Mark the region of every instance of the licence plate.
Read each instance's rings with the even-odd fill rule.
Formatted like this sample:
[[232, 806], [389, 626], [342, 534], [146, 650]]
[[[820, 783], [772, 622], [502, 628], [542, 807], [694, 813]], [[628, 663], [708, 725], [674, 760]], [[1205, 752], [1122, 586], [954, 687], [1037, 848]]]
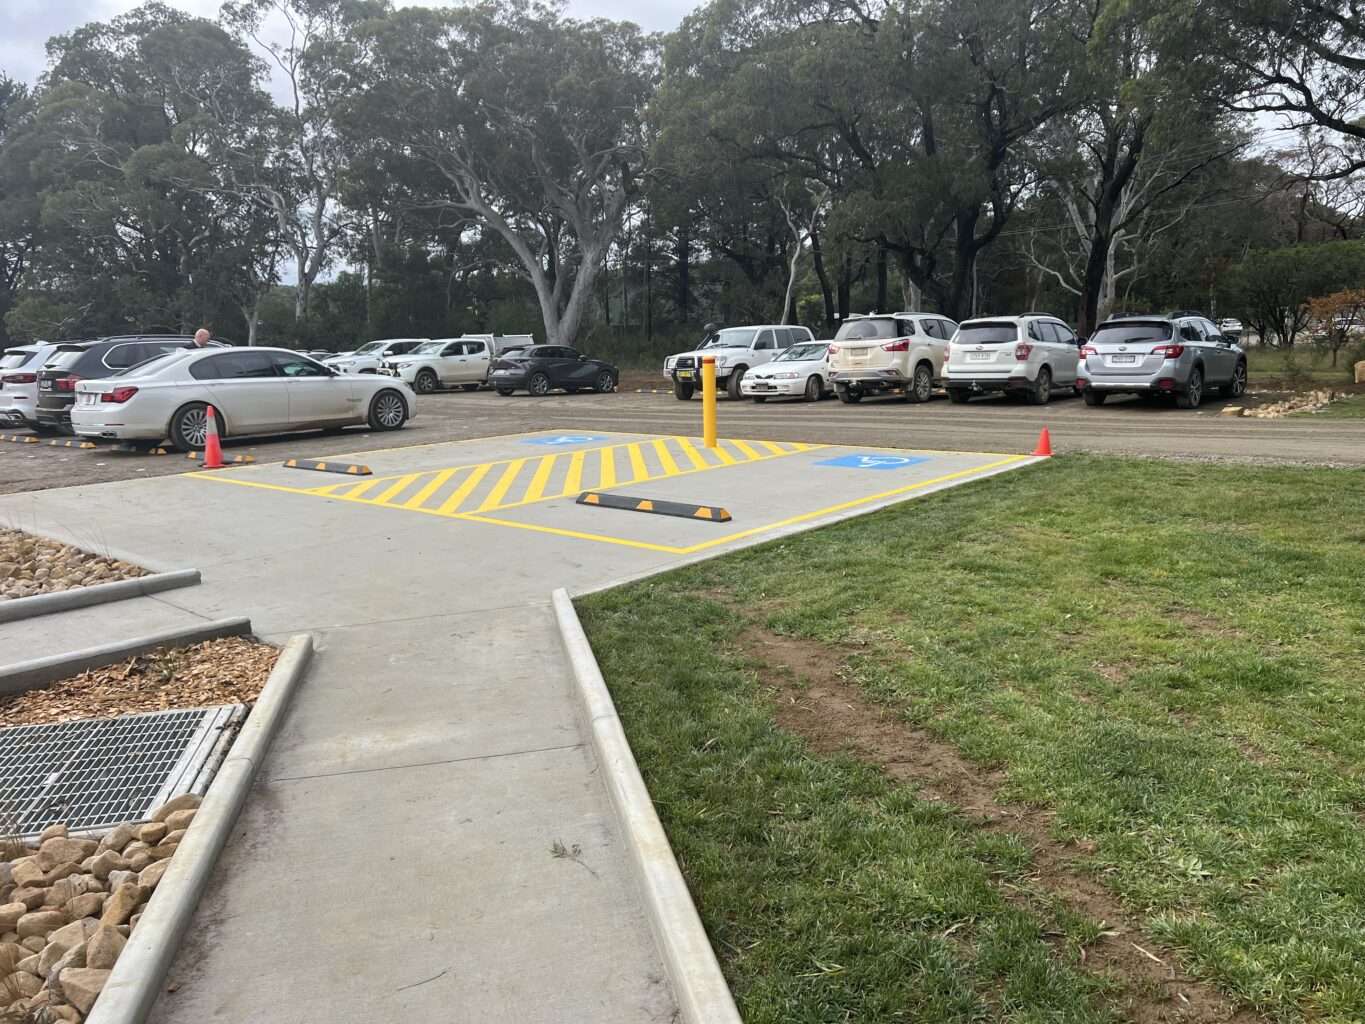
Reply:
[[692, 380], [694, 376], [693, 370], [679, 370], [677, 375], [679, 380]]
[[1137, 361], [1137, 356], [1134, 354], [1115, 354], [1110, 357], [1111, 364], [1135, 364]]
[[55, 389], [55, 385], [53, 380], [46, 380], [46, 379], [41, 382], [40, 389], [46, 391], [50, 391]]
[[990, 352], [967, 352], [967, 361], [972, 362], [988, 362], [994, 360], [994, 353]]

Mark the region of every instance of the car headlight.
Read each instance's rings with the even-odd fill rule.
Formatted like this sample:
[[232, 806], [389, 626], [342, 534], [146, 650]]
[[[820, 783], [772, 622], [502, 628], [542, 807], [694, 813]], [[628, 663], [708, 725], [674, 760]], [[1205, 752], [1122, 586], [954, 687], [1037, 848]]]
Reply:
[[669, 356], [665, 358], [664, 367], [665, 370], [670, 370], [674, 368], [676, 361], [676, 357]]
[[724, 355], [716, 356], [715, 364], [718, 369], [723, 368], [728, 364], [728, 357]]
[[795, 372], [780, 372], [771, 375], [776, 379], [795, 379], [799, 375]]

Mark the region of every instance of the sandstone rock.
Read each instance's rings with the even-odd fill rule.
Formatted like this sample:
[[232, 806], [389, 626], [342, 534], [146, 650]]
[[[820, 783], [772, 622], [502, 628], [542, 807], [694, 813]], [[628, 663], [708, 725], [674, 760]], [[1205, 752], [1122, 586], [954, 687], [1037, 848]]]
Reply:
[[96, 969], [112, 969], [118, 957], [126, 944], [126, 940], [114, 926], [102, 924], [86, 943], [86, 963], [88, 967]]
[[142, 911], [139, 911], [132, 916], [128, 925], [130, 933], [130, 935], [132, 930], [136, 928], [142, 916]]
[[40, 888], [17, 888], [10, 897], [11, 902], [24, 904], [29, 910], [36, 910], [46, 904], [49, 891], [45, 886]]
[[0, 933], [0, 953], [3, 953], [3, 947], [12, 944], [17, 945], [19, 941], [19, 937], [15, 931], [8, 931], [10, 932]]
[[126, 883], [117, 888], [106, 901], [101, 918], [101, 923], [113, 925], [123, 924], [128, 921], [142, 901], [145, 893], [137, 883]]
[[136, 881], [137, 873], [124, 869], [126, 870], [119, 870], [111, 871], [107, 880], [108, 890], [111, 892], [116, 889], [121, 885], [127, 882]]
[[30, 951], [16, 942], [0, 942], [0, 972], [17, 965], [19, 961], [30, 955]]
[[1219, 415], [1223, 416], [1242, 417], [1246, 416], [1248, 411], [1246, 407], [1229, 405], [1221, 409]]
[[41, 954], [29, 954], [21, 960], [15, 965], [16, 970], [23, 971], [33, 974], [40, 974]]
[[74, 968], [63, 971], [60, 976], [61, 986], [65, 999], [83, 1014], [89, 1013], [109, 976], [110, 971], [90, 968]]
[[42, 979], [27, 972], [16, 972], [9, 975], [3, 984], [5, 988], [18, 994], [23, 998], [30, 998], [36, 995], [42, 988]]
[[12, 881], [18, 887], [42, 887], [45, 883], [46, 870], [40, 865], [35, 857], [26, 857], [12, 862]]
[[64, 912], [73, 919], [80, 919], [98, 916], [101, 912], [106, 896], [101, 893], [86, 893], [67, 902], [63, 908]]
[[39, 839], [39, 847], [48, 840], [54, 838], [66, 838], [69, 834], [68, 827], [62, 823], [58, 823], [50, 826], [41, 832]]
[[154, 858], [150, 851], [140, 851], [128, 858], [128, 866], [131, 871], [135, 872], [139, 872], [153, 862]]
[[20, 944], [31, 952], [38, 953], [46, 946], [46, 936], [30, 936], [21, 939]]
[[1354, 382], [1358, 384], [1365, 383], [1365, 359], [1354, 364]]
[[59, 865], [74, 864], [79, 867], [81, 861], [95, 853], [98, 844], [93, 841], [85, 839], [76, 839], [61, 836], [48, 839], [42, 843], [36, 858], [45, 871], [50, 872]]
[[138, 875], [138, 885], [149, 891], [157, 886], [170, 864], [169, 858], [152, 863]]
[[166, 822], [153, 822], [141, 827], [137, 834], [138, 840], [152, 847], [161, 841], [170, 830]]
[[61, 911], [34, 911], [26, 914], [17, 921], [16, 931], [22, 938], [45, 937], [60, 928], [68, 922], [65, 916]]
[[81, 865], [77, 862], [60, 864], [47, 873], [45, 877], [49, 886], [54, 883], [75, 874], [80, 874], [82, 870]]
[[180, 830], [187, 829], [194, 818], [196, 813], [195, 809], [188, 808], [169, 814], [165, 819], [165, 823], [169, 831], [173, 833]]
[[[57, 946], [64, 952], [86, 941], [98, 927], [98, 922], [92, 920], [82, 919], [66, 925], [52, 932], [48, 937], [48, 947]], [[45, 947], [44, 953], [48, 952]]]
[[201, 797], [194, 794], [183, 794], [174, 798], [155, 811], [151, 816], [151, 820], [157, 822], [167, 821], [168, 816], [178, 811], [189, 809], [197, 809], [201, 802]]
[[91, 866], [91, 874], [98, 879], [107, 879], [112, 871], [119, 870], [126, 870], [127, 862], [123, 855], [112, 850], [108, 850], [96, 855]]
[[15, 931], [18, 921], [30, 910], [22, 903], [8, 903], [0, 907], [0, 933]]
[[73, 1006], [59, 1005], [53, 1005], [48, 1008], [49, 1014], [59, 1020], [73, 1024], [80, 1024], [82, 1019], [78, 1011]]
[[127, 845], [121, 854], [125, 860], [130, 858], [140, 852], [147, 852], [151, 850], [151, 845], [140, 840], [136, 840]]
[[131, 824], [126, 823], [117, 826], [103, 837], [99, 844], [98, 852], [112, 851], [116, 853], [120, 852], [136, 837], [137, 827]]
[[82, 942], [62, 954], [52, 962], [44, 976], [50, 986], [66, 968], [78, 968], [86, 966], [86, 944]]
[[0, 861], [0, 891], [12, 884], [12, 867], [10, 861]]

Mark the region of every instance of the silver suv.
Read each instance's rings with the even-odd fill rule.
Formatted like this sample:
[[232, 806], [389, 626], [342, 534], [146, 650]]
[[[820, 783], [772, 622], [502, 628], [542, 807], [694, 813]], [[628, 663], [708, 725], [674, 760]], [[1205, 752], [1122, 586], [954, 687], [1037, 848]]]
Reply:
[[1179, 408], [1197, 409], [1209, 387], [1216, 388], [1221, 396], [1235, 398], [1244, 393], [1247, 385], [1247, 359], [1241, 347], [1209, 320], [1199, 315], [1179, 315], [1170, 317], [1138, 317], [1107, 320], [1099, 326], [1080, 351], [1081, 358], [1076, 385], [1088, 405], [1099, 406], [1112, 394], [1173, 395]]

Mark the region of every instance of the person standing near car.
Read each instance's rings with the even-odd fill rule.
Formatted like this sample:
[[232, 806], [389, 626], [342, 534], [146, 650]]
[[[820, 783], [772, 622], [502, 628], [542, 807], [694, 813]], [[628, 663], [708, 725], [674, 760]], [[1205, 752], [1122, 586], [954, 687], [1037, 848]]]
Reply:
[[193, 337], [193, 346], [196, 348], [203, 348], [208, 347], [211, 336], [210, 332], [204, 328], [200, 328], [195, 333]]

